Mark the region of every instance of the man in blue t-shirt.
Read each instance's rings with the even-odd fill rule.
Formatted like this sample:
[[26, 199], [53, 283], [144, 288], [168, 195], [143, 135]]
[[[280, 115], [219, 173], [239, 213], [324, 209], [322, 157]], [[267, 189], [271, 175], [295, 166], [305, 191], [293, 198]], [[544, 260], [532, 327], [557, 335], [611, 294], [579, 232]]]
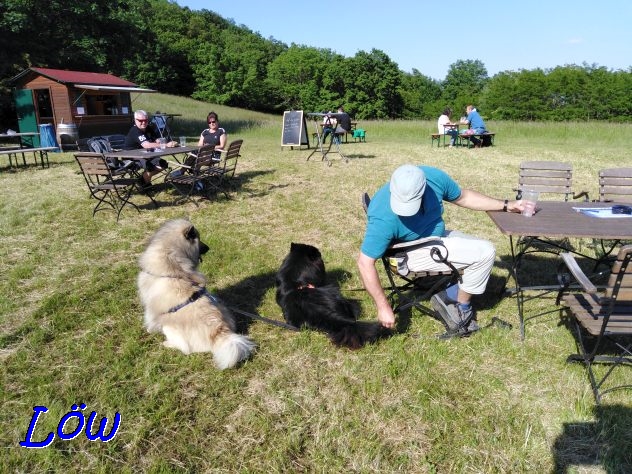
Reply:
[[[467, 117], [466, 115], [466, 121], [469, 125], [469, 129], [473, 130], [473, 134], [482, 134], [486, 132], [486, 127], [484, 122], [477, 110], [473, 105], [468, 105], [466, 108]], [[479, 139], [473, 136], [469, 136], [468, 139], [473, 143], [475, 148], [480, 148], [482, 143]]]
[[[386, 328], [394, 327], [395, 317], [381, 285], [375, 264], [391, 244], [410, 241], [425, 237], [435, 236], [440, 238], [448, 251], [449, 260], [455, 267], [463, 269], [463, 282], [435, 295], [431, 299], [433, 308], [438, 311], [450, 329], [467, 333], [478, 329], [475, 314], [471, 306], [471, 296], [484, 293], [494, 263], [495, 249], [492, 243], [457, 231], [447, 231], [442, 217], [444, 200], [465, 208], [484, 211], [501, 210], [509, 212], [522, 212], [522, 201], [499, 200], [468, 189], [463, 189], [445, 172], [437, 168], [407, 164], [396, 169], [388, 183], [381, 187], [374, 195], [367, 210], [367, 226], [357, 263], [364, 286], [375, 302], [379, 320]], [[409, 271], [428, 270], [445, 270], [445, 265], [434, 261], [426, 248], [407, 252], [407, 264]]]

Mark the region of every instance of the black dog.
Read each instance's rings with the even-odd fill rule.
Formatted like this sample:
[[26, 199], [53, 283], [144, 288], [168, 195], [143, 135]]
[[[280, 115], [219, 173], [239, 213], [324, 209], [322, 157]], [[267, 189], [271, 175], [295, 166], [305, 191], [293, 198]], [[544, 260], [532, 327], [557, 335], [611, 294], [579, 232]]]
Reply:
[[292, 243], [290, 252], [285, 258], [276, 277], [276, 301], [282, 309], [286, 321], [297, 327], [305, 326], [325, 332], [335, 345], [355, 349], [384, 337], [391, 335], [391, 331], [376, 322], [356, 322], [360, 312], [360, 305], [355, 301], [344, 298], [336, 286], [327, 284], [325, 267], [320, 251], [311, 245]]

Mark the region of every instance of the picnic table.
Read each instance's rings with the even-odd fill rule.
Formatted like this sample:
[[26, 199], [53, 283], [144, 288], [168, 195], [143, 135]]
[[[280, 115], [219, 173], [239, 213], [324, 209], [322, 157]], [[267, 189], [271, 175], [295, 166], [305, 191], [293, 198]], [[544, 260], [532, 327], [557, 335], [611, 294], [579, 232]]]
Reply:
[[18, 150], [29, 148], [34, 149], [34, 137], [39, 136], [39, 133], [35, 132], [15, 132], [13, 133], [4, 133], [0, 134], [0, 142], [6, 142], [8, 146], [4, 146], [0, 147], [0, 155], [8, 156], [10, 167], [13, 167], [12, 157], [15, 157], [16, 161], [16, 168], [18, 163], [17, 156], [18, 153], [22, 154], [22, 160], [24, 165], [26, 166], [25, 154]]

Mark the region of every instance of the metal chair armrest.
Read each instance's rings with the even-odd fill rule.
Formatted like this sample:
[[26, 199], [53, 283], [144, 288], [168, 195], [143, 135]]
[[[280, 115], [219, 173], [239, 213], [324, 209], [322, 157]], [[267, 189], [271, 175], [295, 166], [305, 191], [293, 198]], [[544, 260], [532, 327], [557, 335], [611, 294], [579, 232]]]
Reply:
[[596, 294], [598, 290], [596, 286], [592, 283], [579, 266], [574, 256], [570, 253], [565, 252], [560, 254], [562, 259], [573, 276], [582, 287], [585, 292], [592, 294]]

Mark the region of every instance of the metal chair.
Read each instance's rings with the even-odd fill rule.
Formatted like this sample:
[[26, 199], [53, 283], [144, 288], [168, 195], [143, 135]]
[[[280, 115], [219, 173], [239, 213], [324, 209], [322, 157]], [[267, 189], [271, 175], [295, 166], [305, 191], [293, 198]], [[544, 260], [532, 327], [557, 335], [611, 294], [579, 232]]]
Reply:
[[528, 190], [537, 191], [540, 195], [545, 194], [558, 196], [563, 195], [566, 202], [572, 197], [572, 199], [579, 199], [583, 197], [587, 202], [588, 194], [585, 190], [575, 194], [572, 185], [572, 176], [573, 168], [572, 164], [554, 161], [525, 161], [520, 164], [518, 187], [513, 190], [516, 191], [516, 199], [521, 199], [523, 190]]
[[[599, 202], [632, 203], [632, 168], [608, 168], [599, 170]], [[598, 244], [595, 242], [599, 252], [601, 252], [601, 256], [595, 265], [595, 270], [602, 263], [609, 264], [612, 259], [611, 255], [616, 248], [621, 244], [621, 240], [600, 240]]]
[[207, 169], [207, 182], [209, 186], [209, 190], [221, 191], [227, 199], [231, 199], [226, 188], [232, 188], [237, 166], [238, 160], [240, 156], [240, 150], [243, 143], [242, 138], [231, 142], [227, 148], [218, 152], [219, 156], [217, 166]]
[[608, 168], [599, 171], [599, 201], [606, 202], [615, 202], [632, 203], [632, 168]]
[[[588, 201], [588, 194], [585, 190], [577, 193], [573, 190], [572, 181], [573, 164], [554, 161], [524, 161], [520, 165], [518, 185], [514, 190], [516, 194], [516, 199], [521, 199], [523, 191], [535, 191], [539, 193], [539, 199], [545, 199], [551, 196], [558, 199], [563, 196], [564, 200], [583, 198], [584, 201]], [[525, 253], [541, 252], [557, 254], [561, 251], [569, 250], [571, 245], [569, 239], [542, 239], [537, 236], [525, 236], [518, 241], [516, 247], [518, 251], [518, 262]]]
[[[111, 168], [108, 164], [103, 154], [99, 153], [78, 153], [74, 155], [90, 191], [91, 196], [98, 201], [93, 210], [93, 218], [97, 211], [108, 209], [104, 206], [110, 206], [117, 214], [117, 222], [123, 209], [128, 204], [132, 206], [139, 212], [141, 212], [137, 205], [130, 201], [130, 197], [135, 189], [138, 189], [139, 183], [136, 177], [115, 176]], [[157, 208], [158, 206], [154, 199], [148, 195], [150, 199]]]
[[178, 163], [170, 162], [171, 167], [176, 169], [165, 175], [165, 183], [173, 188], [180, 196], [175, 202], [179, 203], [191, 200], [198, 206], [197, 202], [191, 199], [195, 193], [206, 195], [208, 191], [208, 182], [211, 176], [215, 176], [215, 172], [220, 169], [218, 165], [219, 161], [216, 157], [213, 145], [206, 145], [199, 148], [196, 153], [190, 153], [184, 163]]
[[[587, 369], [594, 397], [598, 405], [605, 393], [624, 388], [632, 388], [632, 383], [625, 383], [631, 380], [630, 376], [623, 379], [624, 383], [617, 385], [610, 385], [604, 388], [604, 384], [610, 377], [615, 369], [626, 364], [632, 364], [632, 264], [632, 245], [627, 245], [620, 249], [604, 290], [600, 291], [582, 271], [572, 254], [568, 253], [561, 254], [562, 259], [571, 273], [582, 287], [583, 292], [564, 295], [562, 299], [576, 330], [578, 353], [570, 355], [567, 360], [571, 362], [583, 362]], [[609, 368], [603, 372], [596, 373], [595, 365], [600, 363], [608, 364]]]

